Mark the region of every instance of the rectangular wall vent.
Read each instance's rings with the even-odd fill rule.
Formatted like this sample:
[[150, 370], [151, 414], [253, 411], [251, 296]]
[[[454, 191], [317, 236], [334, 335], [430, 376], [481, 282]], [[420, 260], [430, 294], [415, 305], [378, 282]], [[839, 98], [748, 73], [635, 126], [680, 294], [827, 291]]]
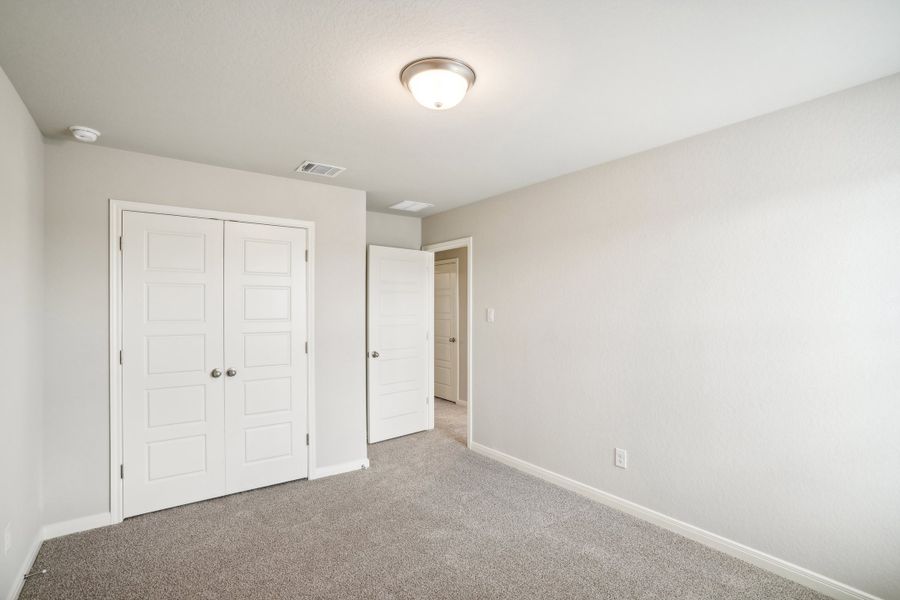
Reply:
[[335, 177], [345, 170], [345, 168], [326, 164], [309, 161], [305, 161], [294, 171], [298, 173], [329, 177]]
[[435, 206], [433, 204], [411, 201], [406, 201], [402, 201], [389, 207], [389, 209], [413, 212], [418, 212], [424, 209]]

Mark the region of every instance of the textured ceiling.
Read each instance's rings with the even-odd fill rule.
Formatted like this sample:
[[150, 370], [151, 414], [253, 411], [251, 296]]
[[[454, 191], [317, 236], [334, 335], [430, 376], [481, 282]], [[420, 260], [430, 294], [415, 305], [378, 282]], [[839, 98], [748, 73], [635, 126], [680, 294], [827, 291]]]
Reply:
[[[335, 180], [295, 176], [368, 190], [370, 210], [402, 200], [429, 201], [436, 212], [762, 114], [900, 71], [900, 3], [896, 0], [617, 1], [429, 0], [392, 1], [206, 0], [173, 1], [119, 0], [0, 0], [0, 61], [46, 136], [60, 136], [70, 124], [84, 124], [103, 131], [102, 145], [290, 177], [294, 168], [307, 159], [344, 166], [348, 170]], [[417, 105], [398, 81], [399, 69], [413, 59], [433, 55], [457, 56], [477, 71], [477, 83], [461, 105], [449, 111], [429, 111]]]

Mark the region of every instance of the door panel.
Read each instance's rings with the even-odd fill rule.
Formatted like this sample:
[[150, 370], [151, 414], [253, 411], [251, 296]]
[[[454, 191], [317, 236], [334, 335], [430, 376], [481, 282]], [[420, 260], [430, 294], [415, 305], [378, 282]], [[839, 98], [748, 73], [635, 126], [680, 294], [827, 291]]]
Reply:
[[125, 517], [308, 476], [307, 415], [307, 231], [303, 229], [124, 211], [122, 253], [123, 404], [124, 512]]
[[236, 372], [225, 376], [225, 401], [227, 489], [230, 493], [301, 478], [308, 477], [307, 415], [308, 381], [306, 348], [307, 337], [306, 266], [307, 233], [304, 229], [233, 222], [225, 222], [225, 367]]
[[458, 401], [459, 374], [458, 328], [458, 262], [454, 260], [435, 263], [434, 286], [434, 350], [435, 360], [434, 375], [435, 396], [454, 402]]
[[211, 377], [211, 370], [222, 367], [223, 327], [222, 299], [223, 287], [222, 243], [223, 227], [222, 221], [125, 211], [123, 217], [122, 275], [123, 385], [122, 419], [124, 443], [124, 516], [130, 516], [225, 494], [224, 445], [224, 379]]
[[427, 252], [374, 246], [368, 246], [368, 434], [370, 443], [424, 430], [433, 427], [433, 410], [430, 367], [431, 359], [430, 339], [432, 301], [433, 255]]

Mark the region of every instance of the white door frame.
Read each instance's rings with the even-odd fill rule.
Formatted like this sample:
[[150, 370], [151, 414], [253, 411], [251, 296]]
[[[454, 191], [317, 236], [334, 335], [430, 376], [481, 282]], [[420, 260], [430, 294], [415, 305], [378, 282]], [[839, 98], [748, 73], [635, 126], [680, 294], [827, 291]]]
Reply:
[[307, 296], [307, 326], [309, 349], [307, 356], [308, 382], [307, 418], [310, 441], [308, 456], [308, 479], [314, 479], [321, 475], [316, 474], [315, 429], [315, 378], [314, 359], [315, 355], [314, 306], [315, 223], [311, 221], [201, 209], [109, 199], [109, 430], [110, 524], [123, 522], [123, 481], [120, 475], [123, 454], [122, 415], [122, 377], [120, 359], [122, 343], [121, 303], [122, 265], [119, 239], [122, 234], [122, 212], [128, 211], [212, 219], [270, 225], [286, 226], [306, 229], [308, 237]]
[[422, 245], [422, 250], [434, 253], [445, 250], [467, 248], [467, 269], [466, 273], [467, 281], [467, 322], [466, 326], [467, 332], [467, 379], [466, 383], [467, 395], [466, 403], [467, 411], [467, 447], [471, 449], [473, 441], [473, 404], [474, 400], [473, 385], [474, 377], [473, 344], [474, 279], [473, 275], [474, 263], [473, 239], [471, 236], [438, 243]]
[[[443, 264], [451, 264], [455, 265], [456, 273], [457, 277], [456, 282], [456, 296], [454, 299], [456, 306], [457, 330], [454, 335], [458, 338], [459, 336], [459, 285], [459, 258], [450, 258], [452, 259], [435, 260], [434, 265], [436, 267]], [[454, 402], [456, 403], [467, 404], [460, 401], [460, 396], [459, 375], [460, 371], [459, 358], [459, 344], [455, 344], [454, 351], [456, 354], [456, 365], [457, 371], [456, 375], [457, 381], [456, 388], [457, 392], [457, 396]], [[432, 361], [436, 361], [436, 353], [432, 352]], [[432, 366], [432, 373], [436, 372], [434, 366]]]

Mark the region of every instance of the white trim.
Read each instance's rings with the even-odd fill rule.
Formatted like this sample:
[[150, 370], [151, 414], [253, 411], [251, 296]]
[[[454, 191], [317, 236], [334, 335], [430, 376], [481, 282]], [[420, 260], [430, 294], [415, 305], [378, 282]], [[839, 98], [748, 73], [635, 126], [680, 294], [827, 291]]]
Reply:
[[317, 454], [316, 450], [317, 438], [315, 434], [316, 421], [315, 384], [315, 358], [316, 354], [315, 335], [315, 291], [314, 287], [316, 254], [315, 235], [315, 227], [312, 222], [307, 229], [307, 248], [308, 252], [307, 269], [307, 336], [308, 340], [307, 357], [307, 373], [308, 391], [307, 414], [307, 429], [309, 434], [307, 478], [312, 479], [311, 475], [315, 469]]
[[89, 530], [113, 524], [111, 513], [107, 512], [50, 524], [44, 526], [42, 534], [44, 540], [47, 540], [71, 534]]
[[368, 469], [370, 464], [368, 458], [342, 463], [325, 467], [318, 468], [311, 472], [309, 478], [311, 480], [322, 478], [354, 471], [362, 469]]
[[649, 522], [793, 581], [838, 600], [882, 600], [875, 596], [789, 562], [643, 506], [483, 445], [473, 442], [469, 445], [473, 451], [524, 472]]
[[308, 255], [307, 276], [308, 388], [308, 404], [307, 427], [310, 438], [307, 470], [309, 478], [316, 469], [315, 402], [315, 295], [314, 281], [315, 271], [315, 223], [311, 221], [166, 205], [143, 203], [109, 199], [109, 429], [110, 520], [106, 524], [123, 522], [123, 482], [118, 473], [122, 463], [123, 449], [121, 414], [121, 367], [118, 354], [121, 347], [121, 256], [119, 250], [119, 238], [122, 233], [122, 211], [129, 211], [195, 217], [269, 225], [285, 226], [306, 229]]
[[10, 587], [5, 597], [8, 600], [16, 600], [21, 592], [25, 582], [25, 576], [31, 571], [43, 541], [42, 530], [39, 528], [22, 564], [13, 576]]
[[124, 210], [157, 214], [166, 214], [176, 216], [184, 216], [269, 225], [276, 225], [308, 229], [314, 229], [315, 223], [310, 221], [288, 218], [205, 209], [201, 209], [171, 205], [156, 204], [110, 199], [111, 208], [115, 207], [120, 211]]
[[427, 401], [430, 407], [426, 410], [427, 424], [427, 430], [433, 430], [435, 426], [434, 383], [435, 378], [434, 365], [434, 261], [427, 259], [426, 269], [427, 277], [425, 295], [426, 313], [425, 317], [426, 337], [425, 349], [427, 364], [426, 374], [427, 380]]
[[108, 290], [109, 296], [109, 440], [109, 509], [114, 523], [123, 521], [123, 482], [120, 476], [120, 468], [123, 458], [122, 446], [121, 400], [121, 366], [118, 359], [118, 353], [121, 348], [121, 254], [119, 250], [119, 239], [122, 229], [122, 212], [121, 203], [110, 199], [109, 218], [109, 286]]
[[467, 410], [467, 447], [471, 449], [473, 445], [473, 413], [472, 406], [474, 399], [473, 387], [474, 377], [474, 363], [473, 354], [474, 342], [473, 338], [474, 290], [474, 249], [472, 236], [438, 243], [422, 245], [422, 250], [434, 253], [445, 250], [461, 248], [467, 248], [467, 373], [467, 399], [465, 403]]

